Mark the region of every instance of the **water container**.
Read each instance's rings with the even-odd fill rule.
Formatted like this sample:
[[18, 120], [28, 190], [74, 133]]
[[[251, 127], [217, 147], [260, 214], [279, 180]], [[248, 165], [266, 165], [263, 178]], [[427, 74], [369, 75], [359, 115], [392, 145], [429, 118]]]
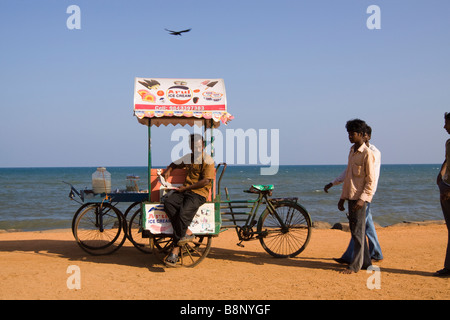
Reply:
[[139, 176], [133, 175], [127, 175], [126, 188], [127, 191], [135, 191], [135, 192], [139, 191], [138, 183], [139, 179]]
[[95, 171], [92, 175], [92, 184], [93, 192], [96, 193], [110, 193], [111, 191], [111, 176], [109, 172], [103, 167], [98, 167], [96, 173]]

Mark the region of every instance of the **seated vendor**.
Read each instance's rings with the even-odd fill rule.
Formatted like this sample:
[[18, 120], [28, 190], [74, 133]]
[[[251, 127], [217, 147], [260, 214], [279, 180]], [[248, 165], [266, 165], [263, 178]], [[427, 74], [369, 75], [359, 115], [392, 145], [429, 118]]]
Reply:
[[185, 168], [187, 172], [185, 183], [165, 199], [164, 204], [165, 211], [169, 218], [172, 224], [174, 232], [174, 237], [173, 242], [174, 246], [171, 252], [165, 259], [165, 264], [169, 266], [175, 266], [177, 262], [180, 251], [180, 246], [192, 241], [196, 238], [188, 228], [194, 217], [199, 207], [207, 201], [211, 187], [211, 182], [215, 177], [215, 168], [213, 159], [204, 152], [204, 144], [202, 136], [198, 134], [190, 134], [190, 145], [192, 152], [184, 156], [180, 159], [170, 164], [164, 172], [164, 178], [167, 180], [173, 169], [181, 168]]

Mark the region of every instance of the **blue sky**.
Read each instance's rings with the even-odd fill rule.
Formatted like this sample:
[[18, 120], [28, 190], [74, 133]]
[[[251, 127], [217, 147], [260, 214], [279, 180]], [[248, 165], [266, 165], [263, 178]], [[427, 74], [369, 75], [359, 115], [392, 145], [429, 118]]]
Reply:
[[[219, 129], [279, 129], [280, 164], [345, 164], [350, 146], [344, 124], [351, 118], [365, 119], [373, 128], [373, 143], [382, 151], [382, 163], [439, 163], [443, 161], [444, 144], [449, 135], [442, 129], [444, 112], [450, 112], [450, 2], [446, 0], [303, 0], [153, 1], [47, 0], [37, 1], [1, 0], [0, 5], [0, 167], [81, 166], [134, 166], [147, 164], [147, 130], [132, 116], [134, 77], [167, 78], [223, 78], [227, 89], [228, 111], [236, 117], [229, 125]], [[174, 127], [153, 129], [153, 162], [163, 166], [170, 160], [170, 151], [174, 144], [169, 138]], [[81, 8], [81, 30], [69, 30], [66, 25], [67, 7], [74, 4]], [[381, 11], [381, 30], [368, 30], [366, 20], [371, 16], [366, 11], [370, 5], [378, 5]], [[192, 28], [191, 32], [179, 37], [170, 36], [163, 28], [175, 30]]]

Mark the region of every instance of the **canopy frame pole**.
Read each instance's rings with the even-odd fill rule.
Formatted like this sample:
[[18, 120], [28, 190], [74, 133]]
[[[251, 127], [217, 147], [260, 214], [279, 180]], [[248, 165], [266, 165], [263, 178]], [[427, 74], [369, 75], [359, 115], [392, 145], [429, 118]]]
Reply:
[[149, 117], [148, 124], [148, 201], [151, 202], [151, 169], [152, 165], [151, 152], [151, 120]]
[[[210, 123], [210, 136], [211, 154], [212, 159], [216, 158], [215, 157], [214, 142], [214, 132], [213, 121], [211, 118]], [[212, 193], [212, 200], [215, 201], [216, 197], [215, 193], [213, 191]], [[214, 190], [214, 186], [215, 182], [213, 179], [212, 183], [211, 190]], [[206, 126], [207, 122], [205, 120], [205, 131], [207, 130]], [[205, 136], [206, 138], [206, 135]]]

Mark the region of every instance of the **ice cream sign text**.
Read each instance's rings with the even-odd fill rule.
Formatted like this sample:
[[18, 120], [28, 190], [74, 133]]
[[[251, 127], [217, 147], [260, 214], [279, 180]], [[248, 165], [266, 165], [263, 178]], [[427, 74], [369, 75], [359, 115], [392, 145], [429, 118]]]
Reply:
[[168, 89], [166, 93], [167, 97], [172, 103], [177, 104], [184, 104], [190, 101], [192, 97], [192, 92], [188, 87], [184, 86], [173, 86]]
[[149, 213], [148, 218], [148, 223], [170, 223], [170, 221], [167, 215], [168, 214], [162, 213], [164, 214], [160, 214], [154, 213], [156, 214]]

